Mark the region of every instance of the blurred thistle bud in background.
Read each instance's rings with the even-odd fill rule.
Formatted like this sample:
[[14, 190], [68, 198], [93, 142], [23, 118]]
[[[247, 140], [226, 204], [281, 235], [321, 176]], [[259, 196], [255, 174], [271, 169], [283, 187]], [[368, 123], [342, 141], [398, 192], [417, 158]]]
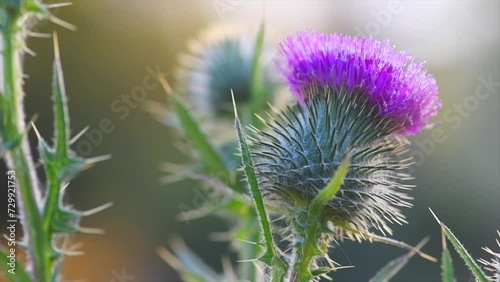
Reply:
[[411, 178], [405, 171], [412, 163], [411, 158], [405, 157], [406, 136], [420, 132], [441, 107], [436, 81], [426, 70], [423, 63], [415, 61], [407, 52], [398, 52], [387, 42], [379, 42], [373, 39], [351, 37], [335, 34], [320, 34], [310, 31], [304, 31], [286, 39], [279, 47], [283, 57], [280, 69], [298, 102], [282, 110], [275, 110], [276, 115], [270, 122], [266, 122], [268, 128], [257, 133], [254, 155], [261, 186], [268, 200], [287, 211], [299, 230], [309, 223], [299, 221], [310, 202], [329, 182], [344, 158], [349, 155], [352, 163], [340, 189], [324, 209], [319, 220], [323, 223], [333, 222], [334, 236], [361, 239], [373, 228], [392, 234], [389, 224], [407, 223], [399, 208], [411, 207], [410, 198], [405, 192], [412, 186], [401, 183]]
[[[234, 92], [235, 99], [239, 106], [252, 108], [251, 112], [262, 109], [265, 104], [271, 100], [280, 83], [275, 69], [275, 65], [271, 59], [272, 50], [264, 44], [261, 54], [257, 55], [259, 46], [257, 33], [244, 33], [236, 27], [216, 27], [203, 32], [189, 43], [188, 52], [179, 57], [181, 66], [178, 72], [179, 90], [188, 96], [196, 110], [204, 114], [228, 117], [232, 119], [233, 115], [231, 97], [231, 91]], [[254, 81], [255, 75], [258, 75], [259, 89], [262, 91], [256, 91]], [[256, 58], [261, 61], [256, 64]], [[254, 68], [260, 68], [255, 72]]]

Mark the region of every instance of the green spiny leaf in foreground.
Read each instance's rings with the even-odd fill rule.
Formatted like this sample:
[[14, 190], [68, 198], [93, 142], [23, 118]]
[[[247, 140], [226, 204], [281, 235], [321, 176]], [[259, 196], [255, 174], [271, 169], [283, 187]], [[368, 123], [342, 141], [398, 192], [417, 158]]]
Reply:
[[[47, 176], [47, 191], [44, 206], [43, 226], [49, 240], [52, 234], [52, 224], [54, 216], [58, 207], [59, 194], [62, 187], [62, 172], [69, 163], [69, 121], [67, 105], [67, 100], [61, 63], [57, 33], [53, 33], [54, 47], [53, 85], [54, 117], [54, 149], [50, 148], [39, 134], [35, 126], [35, 131], [38, 135], [40, 156], [42, 160]], [[83, 160], [79, 163], [83, 164]]]
[[[387, 282], [400, 272], [400, 271], [410, 260], [417, 252], [415, 251], [410, 251], [410, 252], [391, 261], [376, 273], [377, 274], [368, 281], [372, 282]], [[416, 250], [420, 250], [428, 241], [429, 238], [424, 238], [415, 248]]]
[[444, 233], [444, 231], [442, 231], [442, 249], [443, 249], [442, 253], [441, 262], [442, 278], [442, 282], [455, 282], [455, 278], [454, 274], [452, 258], [448, 248], [447, 249], [446, 237]]
[[459, 254], [472, 272], [478, 281], [483, 282], [487, 282], [489, 281], [486, 275], [467, 251], [465, 248], [447, 226], [442, 223], [433, 212], [431, 209], [429, 209], [435, 218], [438, 223], [441, 225], [442, 231], [450, 242], [451, 242], [455, 249]]
[[239, 192], [239, 186], [235, 185], [232, 174], [229, 171], [218, 152], [209, 141], [206, 135], [201, 130], [199, 125], [186, 106], [180, 98], [175, 94], [165, 78], [166, 77], [160, 76], [159, 79], [166, 93], [172, 97], [174, 110], [188, 138], [200, 155], [204, 170], [204, 172], [213, 177], [214, 175], [233, 189]]
[[61, 257], [76, 254], [75, 252], [57, 248], [55, 242], [55, 234], [67, 234], [79, 232], [90, 233], [96, 233], [95, 229], [84, 228], [79, 226], [79, 222], [82, 217], [103, 210], [111, 205], [107, 204], [87, 212], [76, 211], [64, 206], [63, 202], [64, 190], [68, 181], [78, 173], [88, 168], [96, 162], [109, 158], [106, 156], [87, 160], [76, 155], [70, 150], [70, 133], [69, 126], [70, 122], [67, 105], [67, 98], [65, 88], [57, 35], [58, 34], [54, 33], [54, 59], [53, 90], [54, 112], [54, 146], [50, 147], [45, 141], [32, 123], [39, 140], [38, 147], [46, 175], [47, 180], [47, 191], [44, 199], [42, 212], [43, 230], [45, 245], [44, 251], [47, 267], [50, 271], [50, 280], [58, 280], [61, 268]]
[[39, 139], [39, 146], [40, 156], [43, 162], [47, 177], [47, 191], [44, 205], [43, 222], [44, 230], [47, 235], [47, 239], [51, 242], [56, 223], [54, 220], [60, 209], [61, 209], [59, 200], [61, 197], [61, 191], [65, 182], [85, 168], [85, 160], [76, 156], [70, 151], [69, 124], [70, 123], [67, 105], [67, 98], [65, 88], [57, 34], [53, 33], [54, 45], [53, 90], [54, 112], [54, 148], [50, 148], [35, 128], [37, 134]]
[[15, 269], [15, 274], [10, 273], [8, 272], [10, 268], [8, 264], [10, 263], [7, 250], [2, 247], [0, 247], [0, 268], [4, 273], [4, 277], [5, 277], [11, 282], [28, 282], [32, 281], [28, 274], [22, 265], [19, 261], [19, 258], [17, 258]]
[[266, 210], [262, 195], [260, 191], [258, 182], [254, 168], [252, 157], [246, 140], [246, 136], [241, 127], [241, 124], [239, 120], [235, 102], [233, 94], [233, 103], [235, 115], [235, 125], [237, 132], [246, 179], [248, 183], [252, 197], [254, 201], [258, 216], [261, 224], [261, 227], [264, 237], [266, 249], [264, 255], [259, 259], [272, 268], [272, 281], [283, 281], [284, 277], [286, 274], [286, 265], [279, 256], [276, 245], [273, 240], [269, 219]]
[[67, 97], [65, 88], [64, 79], [61, 60], [57, 33], [53, 33], [54, 45], [53, 90], [55, 130], [55, 141], [56, 155], [62, 159], [67, 159], [69, 152], [69, 117], [67, 105]]

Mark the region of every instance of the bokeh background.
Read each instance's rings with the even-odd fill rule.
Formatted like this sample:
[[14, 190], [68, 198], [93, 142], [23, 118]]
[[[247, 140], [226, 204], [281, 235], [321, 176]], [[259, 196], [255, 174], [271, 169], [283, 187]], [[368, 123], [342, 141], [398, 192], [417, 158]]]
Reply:
[[[498, 1], [454, 1], [444, 2], [422, 1], [409, 2], [405, 1], [261, 1], [75, 0], [72, 6], [56, 10], [57, 16], [76, 25], [79, 30], [72, 32], [42, 21], [36, 30], [48, 32], [57, 30], [59, 35], [73, 131], [77, 132], [87, 126], [97, 130], [102, 119], [109, 118], [115, 129], [84, 150], [90, 156], [111, 154], [113, 158], [87, 171], [71, 182], [67, 201], [84, 210], [109, 202], [115, 203], [112, 208], [83, 220], [83, 226], [104, 228], [107, 233], [102, 236], [80, 235], [73, 237], [73, 242], [82, 242], [82, 249], [87, 255], [68, 259], [63, 270], [66, 280], [105, 281], [118, 281], [116, 274], [125, 273], [137, 281], [178, 281], [176, 274], [156, 254], [156, 248], [167, 245], [169, 236], [178, 235], [208, 263], [217, 269], [221, 269], [220, 257], [228, 253], [228, 244], [211, 241], [210, 233], [227, 230], [226, 224], [215, 217], [183, 223], [175, 219], [180, 204], [192, 205], [197, 183], [185, 181], [169, 185], [161, 185], [159, 180], [164, 174], [158, 168], [161, 162], [185, 162], [184, 157], [173, 144], [176, 137], [174, 132], [152, 118], [144, 109], [146, 102], [138, 103], [123, 120], [111, 108], [112, 103], [141, 83], [149, 68], [161, 70], [173, 79], [179, 54], [185, 51], [189, 40], [209, 26], [238, 24], [250, 30], [256, 30], [262, 18], [266, 20], [266, 42], [273, 47], [287, 35], [307, 27], [322, 32], [337, 32], [353, 35], [369, 35], [382, 40], [388, 39], [400, 50], [410, 50], [418, 59], [427, 61], [428, 70], [437, 78], [444, 107], [436, 121], [442, 121], [436, 127], [413, 138], [412, 152], [417, 162], [414, 173], [414, 208], [405, 211], [411, 224], [394, 228], [395, 238], [414, 244], [427, 235], [432, 238], [424, 250], [439, 257], [441, 248], [440, 229], [427, 208], [432, 208], [462, 241], [475, 258], [486, 257], [483, 246], [495, 247], [496, 230], [500, 229], [500, 111], [499, 100], [500, 78], [500, 7]], [[33, 38], [27, 43], [37, 56], [26, 56], [26, 109], [29, 116], [38, 115], [36, 123], [45, 138], [52, 135], [52, 119], [50, 91], [51, 65], [53, 57], [51, 40]], [[341, 264], [353, 264], [355, 268], [342, 270], [335, 274], [337, 281], [366, 281], [384, 264], [405, 251], [382, 244], [344, 242], [341, 249], [335, 249], [334, 256]], [[439, 281], [439, 265], [415, 258], [393, 281]], [[471, 281], [471, 276], [457, 256], [453, 253], [458, 281]], [[159, 87], [147, 92], [147, 100], [166, 103], [165, 93]], [[4, 231], [5, 215], [2, 211], [0, 225]], [[0, 170], [2, 176], [6, 170], [2, 162]], [[2, 207], [7, 203], [2, 193]]]

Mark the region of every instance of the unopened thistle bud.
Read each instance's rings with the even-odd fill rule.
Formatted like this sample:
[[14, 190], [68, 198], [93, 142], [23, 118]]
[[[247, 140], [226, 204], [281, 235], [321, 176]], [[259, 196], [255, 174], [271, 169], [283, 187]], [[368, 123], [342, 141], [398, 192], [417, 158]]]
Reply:
[[268, 130], [260, 131], [255, 146], [256, 167], [259, 175], [261, 187], [269, 200], [291, 211], [293, 216], [310, 202], [331, 179], [344, 157], [350, 154], [351, 166], [339, 191], [323, 210], [321, 221], [333, 223], [342, 232], [355, 236], [368, 232], [372, 228], [391, 233], [388, 223], [405, 223], [405, 216], [400, 212], [400, 207], [410, 207], [411, 198], [402, 191], [412, 187], [401, 182], [409, 178], [405, 170], [411, 163], [411, 159], [404, 157], [405, 136], [419, 132], [441, 107], [435, 80], [425, 69], [423, 63], [416, 62], [409, 54], [395, 51], [388, 43], [364, 38], [357, 38], [334, 34], [327, 35], [310, 32], [301, 32], [294, 36], [288, 37], [280, 46], [284, 61], [280, 67], [288, 83], [298, 100], [296, 104], [278, 112], [271, 122], [267, 122]]
[[[233, 91], [236, 102], [242, 106], [249, 103], [252, 99], [252, 83], [254, 60], [256, 53], [256, 37], [229, 29], [214, 29], [205, 32], [198, 38], [191, 41], [189, 45], [189, 52], [181, 57], [181, 68], [179, 72], [180, 87], [189, 97], [195, 107], [200, 111], [214, 115], [226, 115], [232, 118], [232, 108], [231, 91]], [[260, 60], [262, 88], [271, 93], [278, 87], [278, 80], [270, 60], [268, 51], [265, 47]]]

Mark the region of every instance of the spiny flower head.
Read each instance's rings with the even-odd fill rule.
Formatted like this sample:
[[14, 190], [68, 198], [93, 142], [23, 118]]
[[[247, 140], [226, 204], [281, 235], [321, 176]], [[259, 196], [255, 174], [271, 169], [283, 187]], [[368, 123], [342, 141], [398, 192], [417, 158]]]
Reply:
[[319, 220], [323, 223], [331, 222], [339, 228], [336, 235], [354, 237], [368, 233], [372, 227], [382, 232], [392, 233], [389, 223], [406, 223], [405, 216], [400, 212], [400, 207], [410, 207], [409, 198], [403, 191], [412, 187], [400, 182], [409, 178], [405, 171], [412, 161], [403, 157], [405, 138], [388, 135], [390, 119], [379, 116], [374, 108], [368, 105], [361, 95], [352, 95], [344, 93], [333, 95], [332, 90], [315, 89], [311, 98], [304, 104], [298, 103], [276, 113], [272, 121], [266, 123], [268, 129], [260, 131], [254, 128], [257, 133], [254, 152], [255, 166], [263, 193], [269, 202], [275, 205], [293, 218], [298, 218], [319, 191], [326, 186], [347, 154], [351, 154], [351, 165], [340, 189], [333, 200], [329, 201]]
[[391, 234], [390, 224], [401, 224], [407, 221], [399, 208], [411, 207], [410, 198], [404, 191], [413, 187], [403, 182], [411, 178], [406, 171], [412, 162], [411, 158], [405, 157], [407, 141], [404, 136], [420, 131], [441, 106], [434, 78], [426, 72], [422, 63], [417, 62], [407, 53], [397, 52], [386, 42], [381, 43], [372, 39], [350, 37], [339, 35], [325, 35], [312, 32], [300, 32], [295, 36], [288, 37], [280, 46], [284, 63], [281, 68], [290, 87], [297, 97], [298, 102], [282, 110], [275, 110], [276, 114], [266, 123], [268, 130], [257, 131], [257, 139], [255, 143], [255, 164], [261, 187], [268, 200], [286, 210], [295, 226], [310, 224], [296, 221], [314, 198], [329, 182], [345, 156], [350, 156], [351, 165], [340, 189], [333, 199], [329, 201], [318, 220], [333, 223], [334, 235], [361, 238], [373, 228]]
[[418, 133], [438, 111], [441, 107], [441, 102], [438, 96], [438, 88], [432, 75], [428, 74], [422, 62], [418, 62], [406, 52], [398, 52], [390, 45], [388, 41], [380, 42], [370, 38], [359, 38], [335, 34], [321, 34], [310, 31], [303, 31], [294, 36], [288, 37], [280, 46], [284, 59], [281, 69], [292, 90], [300, 101], [308, 100], [311, 86], [318, 86], [323, 89], [329, 87], [335, 93], [343, 89], [348, 93], [362, 93], [371, 106], [376, 106], [379, 115], [390, 117], [395, 129], [394, 133], [411, 134]]
[[[252, 100], [252, 80], [254, 57], [256, 53], [255, 35], [242, 34], [239, 30], [228, 28], [223, 29], [215, 28], [204, 32], [196, 39], [191, 41], [189, 45], [189, 52], [180, 58], [182, 67], [179, 71], [179, 78], [182, 91], [189, 95], [195, 106], [202, 111], [207, 111], [212, 114], [228, 114], [232, 114], [231, 91], [232, 90], [238, 103], [244, 105]], [[264, 52], [260, 60], [262, 68], [260, 73], [262, 77], [262, 88], [270, 93], [278, 87], [278, 80], [272, 69], [271, 61], [267, 58], [268, 52]]]

